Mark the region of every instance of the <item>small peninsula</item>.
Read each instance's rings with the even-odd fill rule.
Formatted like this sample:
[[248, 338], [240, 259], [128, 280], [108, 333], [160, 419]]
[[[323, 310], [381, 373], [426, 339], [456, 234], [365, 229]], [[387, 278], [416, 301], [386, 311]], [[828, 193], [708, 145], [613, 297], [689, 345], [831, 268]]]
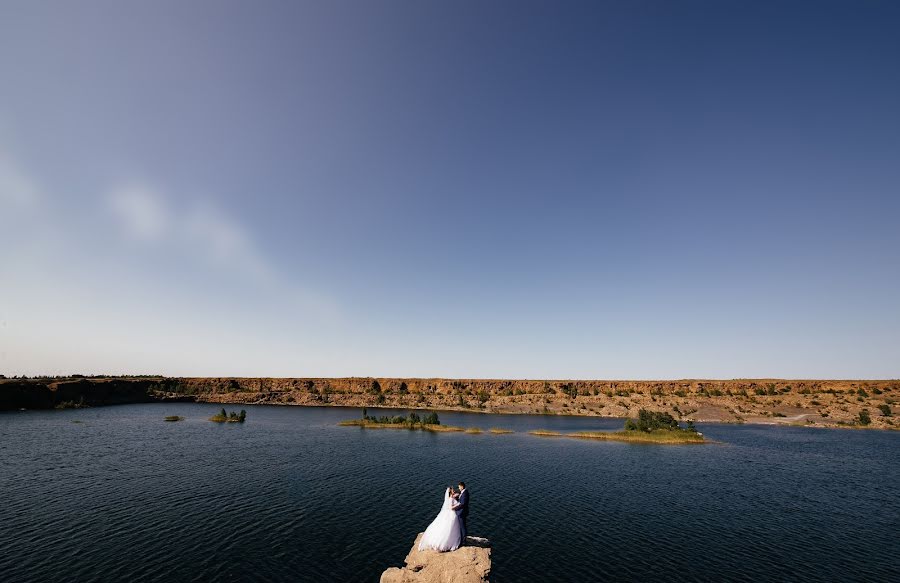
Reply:
[[411, 549], [406, 558], [404, 567], [393, 567], [384, 571], [380, 578], [380, 583], [488, 583], [492, 565], [491, 558], [491, 542], [487, 539], [478, 537], [468, 536], [465, 545], [454, 551], [444, 552], [429, 550], [419, 551], [418, 545], [423, 533], [419, 533]]
[[687, 427], [683, 429], [675, 418], [664, 412], [657, 412], [640, 409], [637, 419], [628, 419], [625, 423], [624, 429], [620, 431], [587, 431], [568, 433], [546, 430], [535, 430], [528, 432], [532, 435], [543, 437], [565, 437], [653, 444], [698, 444], [706, 442], [702, 434], [696, 430], [692, 422], [688, 422]]

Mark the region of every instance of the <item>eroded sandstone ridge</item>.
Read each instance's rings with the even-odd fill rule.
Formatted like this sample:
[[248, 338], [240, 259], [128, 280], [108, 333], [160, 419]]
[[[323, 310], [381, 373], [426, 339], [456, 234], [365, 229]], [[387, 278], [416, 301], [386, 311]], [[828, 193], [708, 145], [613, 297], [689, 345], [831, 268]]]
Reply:
[[635, 417], [640, 409], [668, 412], [680, 421], [746, 423], [785, 423], [820, 426], [846, 426], [900, 430], [900, 380], [814, 380], [746, 379], [720, 380], [689, 379], [665, 381], [450, 379], [353, 377], [349, 378], [227, 378], [109, 377], [71, 378], [41, 377], [29, 379], [0, 379], [0, 409], [28, 409], [166, 400], [184, 400], [230, 404], [252, 404], [410, 408], [501, 413], [559, 414], [616, 417]]
[[491, 552], [490, 543], [487, 539], [476, 537], [467, 537], [466, 545], [454, 551], [444, 553], [428, 550], [419, 552], [418, 545], [423, 533], [419, 533], [405, 561], [406, 566], [402, 568], [394, 567], [385, 570], [380, 578], [380, 583], [487, 583], [491, 568]]

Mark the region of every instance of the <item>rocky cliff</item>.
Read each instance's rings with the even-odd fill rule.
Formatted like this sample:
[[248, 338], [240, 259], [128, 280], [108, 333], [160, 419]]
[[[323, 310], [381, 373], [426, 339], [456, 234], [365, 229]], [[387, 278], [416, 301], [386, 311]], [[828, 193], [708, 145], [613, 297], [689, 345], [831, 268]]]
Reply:
[[419, 533], [405, 561], [405, 567], [399, 568], [395, 567], [385, 570], [380, 579], [380, 583], [487, 583], [491, 568], [491, 552], [490, 543], [487, 539], [476, 537], [467, 537], [466, 545], [454, 551], [441, 553], [436, 551], [418, 551], [418, 545], [423, 533]]
[[[0, 409], [47, 408], [82, 402], [87, 405], [158, 400], [191, 400], [216, 403], [411, 408], [502, 413], [560, 414], [633, 418], [641, 408], [668, 412], [680, 420], [727, 422], [788, 423], [823, 426], [865, 426], [900, 430], [894, 409], [900, 410], [900, 381], [750, 379], [646, 381], [374, 378], [370, 377], [334, 378], [197, 378], [119, 377], [115, 378], [74, 378], [0, 379]], [[861, 414], [870, 421], [867, 425], [861, 422]]]

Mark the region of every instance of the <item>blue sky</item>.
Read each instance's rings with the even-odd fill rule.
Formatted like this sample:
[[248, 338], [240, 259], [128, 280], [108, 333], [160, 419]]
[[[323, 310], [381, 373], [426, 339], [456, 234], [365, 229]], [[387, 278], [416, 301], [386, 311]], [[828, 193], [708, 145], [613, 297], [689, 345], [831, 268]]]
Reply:
[[888, 2], [211, 2], [6, 2], [0, 11], [0, 373], [160, 373], [176, 375], [342, 376], [346, 375], [543, 378], [900, 377], [900, 68], [900, 5]]

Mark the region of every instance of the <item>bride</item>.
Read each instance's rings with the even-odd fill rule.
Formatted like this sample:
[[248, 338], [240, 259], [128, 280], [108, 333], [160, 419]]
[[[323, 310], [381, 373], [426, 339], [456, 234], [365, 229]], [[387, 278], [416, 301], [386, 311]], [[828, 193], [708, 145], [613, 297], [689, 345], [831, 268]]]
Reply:
[[456, 550], [461, 545], [461, 521], [452, 507], [455, 500], [452, 488], [447, 487], [442, 507], [439, 513], [425, 531], [418, 546], [419, 550], [431, 549], [443, 552]]

